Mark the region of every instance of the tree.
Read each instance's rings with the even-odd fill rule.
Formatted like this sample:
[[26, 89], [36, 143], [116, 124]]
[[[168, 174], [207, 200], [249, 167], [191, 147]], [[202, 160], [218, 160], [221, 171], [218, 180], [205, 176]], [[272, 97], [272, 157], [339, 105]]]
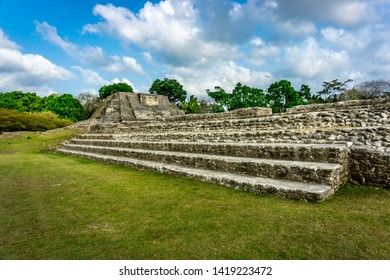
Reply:
[[86, 117], [86, 118], [90, 118], [98, 107], [101, 105], [102, 101], [102, 100], [97, 97], [97, 96], [87, 92], [83, 93], [80, 93], [77, 98], [83, 106], [85, 111]]
[[227, 108], [228, 111], [234, 110], [239, 108], [256, 107], [266, 107], [267, 104], [265, 95], [262, 89], [254, 88], [244, 85], [241, 83], [237, 83], [237, 84], [231, 93], [227, 93], [224, 89], [218, 86], [214, 88], [215, 91], [206, 90], [209, 97], [213, 98], [217, 104], [221, 105]]
[[106, 98], [108, 96], [118, 92], [128, 92], [133, 93], [134, 91], [132, 87], [126, 83], [116, 83], [114, 84], [102, 86], [99, 90], [99, 98], [102, 100]]
[[341, 101], [356, 100], [365, 99], [364, 97], [364, 93], [356, 88], [356, 87], [351, 88], [353, 89], [349, 89], [345, 91], [339, 95], [338, 94], [337, 101]]
[[324, 81], [322, 85], [323, 89], [319, 91], [317, 96], [315, 97], [318, 99], [323, 96], [324, 98], [323, 97], [324, 102], [336, 102], [338, 98], [338, 95], [346, 91], [347, 89], [347, 84], [353, 81], [352, 79], [349, 79], [343, 82], [338, 81], [338, 79], [336, 79], [329, 82]]
[[225, 111], [225, 110], [222, 105], [216, 103], [215, 101], [211, 100], [200, 100], [199, 102], [200, 108], [199, 113], [220, 113]]
[[183, 87], [177, 80], [173, 79], [164, 78], [164, 80], [160, 80], [160, 79], [155, 80], [149, 90], [150, 93], [153, 94], [163, 95], [167, 96], [170, 102], [185, 102], [186, 96], [187, 96], [187, 92], [183, 89]]
[[44, 98], [44, 107], [43, 105], [45, 111], [51, 111], [56, 114], [61, 118], [65, 118], [74, 121], [80, 121], [85, 119], [86, 114], [84, 108], [78, 100], [74, 98], [71, 94], [63, 94], [59, 95], [53, 94]]
[[270, 85], [267, 91], [268, 93], [267, 97], [271, 108], [273, 112], [285, 112], [286, 108], [290, 108], [297, 105], [303, 105], [311, 98], [310, 89], [308, 85], [301, 85], [300, 91], [296, 91], [289, 81], [285, 80], [281, 80]]
[[42, 110], [43, 103], [43, 99], [40, 97], [35, 94], [37, 93], [24, 93], [24, 95], [22, 98], [22, 105], [25, 109], [26, 112], [41, 112]]
[[199, 104], [199, 100], [193, 95], [191, 95], [189, 99], [185, 102], [181, 103], [180, 108], [181, 109], [187, 114], [192, 114], [199, 113], [201, 109], [201, 105]]
[[40, 112], [42, 109], [43, 102], [42, 98], [36, 95], [36, 93], [26, 92], [28, 93], [17, 91], [12, 92], [6, 92], [0, 94], [0, 108], [4, 108], [13, 110], [17, 110], [21, 112]]
[[390, 82], [381, 80], [375, 80], [371, 81], [367, 81], [357, 85], [356, 89], [362, 92], [363, 96], [364, 99], [368, 99], [384, 97], [390, 97]]

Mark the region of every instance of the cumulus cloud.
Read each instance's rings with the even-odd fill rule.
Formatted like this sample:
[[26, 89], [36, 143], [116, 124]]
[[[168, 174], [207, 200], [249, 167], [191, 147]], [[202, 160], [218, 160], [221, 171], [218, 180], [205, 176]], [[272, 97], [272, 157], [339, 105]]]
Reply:
[[25, 54], [20, 51], [20, 47], [5, 36], [4, 32], [0, 28], [0, 91], [16, 90], [17, 89], [23, 90], [27, 89], [32, 91], [36, 91], [40, 93], [46, 93], [50, 85], [57, 81], [65, 81], [74, 77], [73, 73], [70, 71], [53, 63], [39, 54]]
[[[256, 87], [263, 87], [272, 81], [272, 74], [268, 72], [254, 71], [248, 68], [239, 65], [231, 60], [213, 65], [205, 66], [200, 69], [196, 69], [191, 67], [176, 67], [169, 70], [175, 74], [171, 76], [181, 82], [190, 95], [194, 94], [199, 97], [207, 97], [205, 90], [208, 89], [214, 89], [215, 86], [220, 86], [226, 90], [231, 91], [239, 81], [249, 86]], [[207, 72], [207, 76], [203, 74]]]
[[149, 63], [151, 63], [153, 61], [153, 57], [151, 53], [149, 52], [143, 52], [141, 55], [144, 60]]
[[137, 92], [137, 88], [135, 86], [132, 82], [125, 78], [120, 78], [116, 77], [110, 80], [107, 80], [102, 77], [101, 77], [99, 73], [93, 70], [89, 69], [85, 69], [79, 66], [74, 66], [71, 68], [77, 71], [81, 74], [81, 80], [83, 84], [96, 87], [95, 88], [95, 90], [86, 89], [82, 91], [84, 92], [88, 92], [96, 94], [97, 91], [96, 88], [99, 88], [105, 85], [116, 83], [127, 83], [127, 84], [132, 86], [135, 92]]
[[275, 27], [278, 32], [288, 34], [297, 37], [308, 36], [306, 35], [314, 34], [317, 30], [317, 29], [314, 24], [310, 22], [306, 22], [299, 20], [289, 20], [285, 21], [281, 21], [279, 23], [278, 20], [275, 24]]
[[119, 39], [126, 44], [134, 44], [147, 50], [159, 53], [159, 55], [166, 63], [176, 65], [204, 62], [209, 59], [216, 59], [232, 55], [235, 49], [225, 44], [203, 39], [201, 29], [197, 22], [198, 18], [198, 11], [194, 9], [193, 1], [187, 0], [181, 1], [167, 0], [154, 4], [147, 2], [137, 15], [125, 8], [121, 7], [117, 7], [111, 4], [105, 5], [96, 5], [93, 10], [94, 15], [101, 17], [104, 20], [95, 24], [89, 24], [83, 27], [84, 32], [108, 34]]
[[142, 65], [138, 64], [137, 60], [131, 57], [125, 56], [119, 57], [121, 56], [111, 56], [111, 61], [107, 66], [103, 66], [102, 69], [108, 72], [115, 73], [123, 72], [127, 72], [129, 70], [140, 74], [143, 72]]
[[[112, 5], [96, 5], [92, 12], [102, 20], [96, 23], [83, 26], [84, 32], [109, 35], [119, 40], [124, 45], [135, 45], [143, 51], [141, 56], [145, 62], [162, 62], [161, 71], [183, 82], [188, 90], [198, 95], [204, 95], [204, 89], [219, 85], [229, 87], [239, 81], [254, 86], [262, 86], [265, 81], [271, 82], [275, 77], [296, 79], [321, 82], [327, 78], [362, 77], [366, 73], [360, 70], [363, 59], [368, 60], [367, 54], [369, 49], [375, 50], [375, 54], [386, 57], [385, 43], [387, 39], [376, 40], [376, 46], [367, 23], [374, 25], [385, 15], [377, 12], [385, 0], [333, 0], [325, 1], [299, 0], [295, 1], [281, 0], [249, 0], [245, 1], [207, 0], [165, 0], [153, 4], [149, 2], [138, 12]], [[377, 38], [386, 31], [382, 30], [374, 33]], [[241, 66], [249, 62], [252, 69]], [[377, 62], [373, 62], [373, 70]]]
[[129, 80], [125, 78], [119, 79], [121, 78], [115, 78], [111, 80], [110, 81], [108, 84], [119, 83], [125, 83], [129, 85], [133, 88], [134, 92], [139, 92], [138, 88], [134, 85], [134, 83]]
[[334, 46], [338, 46], [344, 48], [355, 51], [365, 48], [369, 42], [370, 38], [368, 33], [364, 31], [354, 34], [348, 32], [344, 29], [340, 28], [328, 27], [321, 29], [321, 34], [325, 41], [332, 43]]
[[56, 27], [52, 26], [45, 22], [40, 23], [39, 21], [34, 21], [35, 27], [36, 27], [36, 31], [46, 40], [51, 43], [59, 47], [65, 51], [69, 55], [74, 57], [78, 57], [80, 54], [77, 46], [64, 40], [57, 34], [57, 30]]
[[349, 57], [346, 51], [341, 51], [339, 52], [328, 49], [321, 48], [313, 37], [310, 37], [300, 45], [285, 48], [284, 53], [284, 61], [288, 67], [287, 71], [292, 77], [296, 77], [310, 79], [318, 76], [325, 77], [333, 77], [335, 73], [340, 73], [349, 66]]
[[281, 50], [279, 47], [265, 43], [261, 38], [256, 36], [250, 42], [251, 51], [248, 54], [247, 59], [250, 63], [258, 66], [265, 65], [269, 59], [274, 58], [279, 56], [281, 52]]
[[275, 10], [275, 14], [282, 20], [292, 20], [301, 19], [312, 22], [322, 22], [328, 24], [334, 24], [350, 26], [363, 24], [365, 23], [379, 20], [380, 15], [379, 11], [383, 3], [383, 0], [329, 0], [325, 1], [319, 0], [297, 0], [293, 1], [287, 0], [277, 0], [277, 7]]
[[99, 67], [108, 72], [118, 73], [133, 72], [141, 74], [143, 73], [142, 67], [134, 58], [126, 56], [121, 57], [117, 56], [107, 56], [101, 47], [95, 46], [91, 46], [81, 47], [63, 39], [59, 36], [55, 27], [48, 24], [49, 23], [35, 21], [36, 31], [46, 40], [52, 44], [59, 47], [71, 57], [83, 63]]
[[0, 31], [0, 48], [7, 49], [19, 50], [21, 48], [14, 42], [12, 42], [4, 32], [1, 28]]
[[383, 79], [388, 80], [389, 76], [388, 77], [390, 61], [389, 57], [390, 49], [388, 46], [388, 39], [390, 36], [390, 32], [387, 25], [381, 24], [376, 24], [374, 25], [368, 25], [356, 30], [347, 30], [342, 28], [326, 27], [321, 30], [322, 39], [331, 46], [348, 52], [350, 57], [349, 72], [354, 74], [350, 74], [357, 82], [360, 81]]
[[256, 28], [256, 23], [261, 16], [262, 12], [258, 6], [253, 5], [252, 1], [241, 4], [233, 1], [217, 0], [213, 1], [201, 0], [196, 2], [202, 30], [202, 35], [208, 40], [216, 41], [233, 44], [244, 42], [251, 37]]
[[[290, 79], [296, 84], [306, 83], [320, 86], [323, 80], [351, 78], [365, 80], [382, 78], [388, 80], [389, 67], [390, 63], [388, 41], [390, 34], [388, 23], [389, 17], [389, 0], [330, 0], [326, 1], [314, 0], [248, 0], [244, 1], [228, 0], [160, 0], [146, 3], [141, 9], [137, 11], [111, 4], [98, 4], [92, 9], [97, 21], [83, 26], [83, 33], [103, 35], [104, 40], [108, 37], [123, 48], [124, 53], [120, 55], [110, 54], [108, 50], [98, 46], [83, 46], [58, 35], [57, 29], [45, 22], [35, 22], [36, 29], [43, 39], [60, 48], [80, 65], [72, 68], [87, 87], [99, 86], [112, 82], [120, 82], [125, 80], [117, 78], [113, 79], [118, 73], [138, 73], [131, 78], [144, 92], [156, 78], [169, 77], [178, 79], [192, 95], [205, 96], [205, 89], [219, 85], [230, 91], [238, 81], [253, 86], [264, 88], [278, 79]], [[17, 44], [9, 40], [0, 28], [0, 48], [17, 53], [26, 58]], [[11, 64], [8, 57], [0, 61], [0, 72], [7, 65], [7, 71], [20, 71], [20, 66], [17, 61]], [[137, 51], [137, 55], [125, 54], [129, 49]], [[3, 84], [11, 78], [3, 75], [1, 79]]]
[[82, 79], [86, 84], [91, 85], [98, 87], [100, 87], [104, 85], [110, 83], [104, 79], [95, 71], [88, 69], [83, 69], [82, 67], [78, 66], [71, 67], [81, 73]]

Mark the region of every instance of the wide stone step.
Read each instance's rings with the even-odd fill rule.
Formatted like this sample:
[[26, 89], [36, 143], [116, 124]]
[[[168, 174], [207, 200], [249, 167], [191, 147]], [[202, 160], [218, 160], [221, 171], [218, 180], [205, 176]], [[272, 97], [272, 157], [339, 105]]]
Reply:
[[81, 135], [77, 135], [75, 139], [115, 139], [113, 134], [79, 134]]
[[390, 133], [390, 126], [376, 126], [374, 127], [362, 127], [358, 128], [346, 127], [338, 127], [330, 129], [315, 129], [293, 130], [254, 131], [244, 131], [223, 132], [219, 131], [209, 132], [178, 132], [156, 133], [152, 131], [148, 133], [100, 134], [86, 134], [78, 136], [79, 139], [104, 139], [132, 141], [177, 142], [208, 142], [231, 143], [235, 142], [254, 143], [315, 143], [328, 144], [343, 143], [350, 142], [348, 144], [369, 146], [376, 149], [378, 141], [385, 148], [389, 148], [388, 136]]
[[243, 119], [202, 120], [190, 121], [180, 121], [170, 122], [164, 121], [146, 122], [142, 124], [131, 122], [125, 122], [114, 124], [98, 124], [92, 127], [91, 130], [99, 133], [127, 133], [158, 132], [162, 133], [167, 132], [178, 132], [223, 131], [225, 132], [238, 130], [242, 131], [259, 130], [292, 129], [303, 129], [307, 128], [343, 126], [358, 127], [371, 126], [380, 124], [383, 125], [390, 125], [390, 119], [388, 116], [390, 112], [390, 106], [386, 106], [381, 113], [369, 107], [366, 109], [354, 109], [338, 111], [324, 112], [308, 112], [297, 114], [282, 114], [255, 118]]
[[203, 181], [210, 182], [260, 194], [271, 194], [289, 198], [314, 202], [318, 202], [322, 201], [334, 193], [335, 189], [330, 186], [322, 184], [293, 182], [289, 181], [258, 177], [246, 175], [240, 175], [217, 171], [186, 167], [174, 164], [170, 164], [136, 159], [120, 156], [112, 156], [71, 150], [64, 148], [58, 150], [65, 154], [73, 155], [100, 161], [109, 164], [115, 164], [135, 168], [141, 170], [148, 170], [167, 173], [177, 176], [184, 176], [198, 179]]
[[155, 151], [138, 149], [118, 148], [82, 145], [66, 144], [65, 148], [69, 150], [81, 151], [82, 152], [124, 157], [133, 158], [150, 161], [156, 161], [169, 164], [181, 165], [196, 168], [213, 170], [233, 173], [243, 175], [247, 175], [295, 181], [298, 182], [313, 182], [333, 186], [337, 186], [347, 178], [343, 166], [339, 164], [280, 160], [240, 157], [224, 156], [204, 154], [194, 154], [181, 152]]
[[80, 145], [112, 147], [149, 150], [162, 151], [169, 151], [206, 154], [227, 156], [244, 157], [288, 160], [317, 162], [340, 163], [344, 163], [348, 161], [347, 145], [343, 144], [308, 144], [286, 143], [226, 143], [204, 142], [163, 142], [137, 141], [90, 139], [73, 139], [70, 143]]

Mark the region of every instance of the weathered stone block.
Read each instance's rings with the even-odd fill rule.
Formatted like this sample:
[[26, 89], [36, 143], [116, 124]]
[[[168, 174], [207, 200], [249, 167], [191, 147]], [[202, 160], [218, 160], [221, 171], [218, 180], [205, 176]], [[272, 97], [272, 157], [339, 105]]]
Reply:
[[139, 97], [140, 97], [140, 101], [141, 105], [143, 105], [153, 107], [158, 106], [159, 104], [158, 100], [158, 96], [156, 95], [152, 95], [140, 94]]
[[183, 111], [179, 110], [176, 104], [170, 103], [167, 97], [162, 95], [161, 95], [122, 93], [115, 93], [104, 100], [100, 108], [99, 107], [90, 119], [97, 119], [105, 123], [114, 123], [126, 121], [145, 120], [151, 120], [167, 118], [175, 116], [184, 115]]

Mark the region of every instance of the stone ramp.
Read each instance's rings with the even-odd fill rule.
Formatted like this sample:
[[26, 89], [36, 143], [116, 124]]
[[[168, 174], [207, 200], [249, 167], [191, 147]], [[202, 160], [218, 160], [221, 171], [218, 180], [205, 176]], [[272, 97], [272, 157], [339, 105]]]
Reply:
[[63, 153], [84, 157], [108, 163], [118, 164], [144, 170], [150, 170], [185, 176], [257, 193], [270, 193], [290, 198], [312, 201], [321, 201], [332, 195], [337, 188], [348, 180], [348, 164], [347, 145], [280, 143], [238, 143], [186, 142], [174, 141], [166, 142], [115, 140], [118, 135], [104, 135], [88, 134], [82, 135], [66, 144], [59, 151]]

